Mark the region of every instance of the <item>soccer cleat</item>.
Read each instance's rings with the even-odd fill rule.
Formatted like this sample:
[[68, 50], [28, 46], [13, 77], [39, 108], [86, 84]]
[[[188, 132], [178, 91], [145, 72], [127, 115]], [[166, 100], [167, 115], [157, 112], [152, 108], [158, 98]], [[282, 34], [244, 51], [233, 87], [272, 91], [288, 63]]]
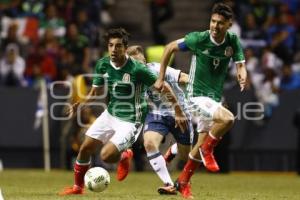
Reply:
[[167, 151], [164, 155], [164, 158], [167, 163], [170, 163], [176, 156], [176, 154], [173, 154], [171, 151], [171, 147], [169, 147]]
[[177, 195], [177, 193], [176, 188], [168, 183], [163, 186], [158, 188], [158, 193], [161, 195]]
[[71, 195], [79, 195], [84, 193], [84, 189], [78, 186], [74, 185], [73, 187], [68, 187], [64, 188], [64, 190], [60, 192], [59, 193], [60, 196]]
[[209, 136], [208, 135], [204, 143], [199, 149], [200, 155], [202, 159], [204, 165], [208, 170], [212, 172], [216, 172], [220, 169], [217, 163], [213, 154], [214, 147], [216, 146], [219, 140], [213, 138]]
[[200, 148], [199, 151], [200, 149], [200, 154], [204, 165], [208, 170], [212, 172], [216, 172], [220, 170], [220, 169], [217, 163], [213, 154], [213, 150], [212, 152], [204, 150], [205, 149]]
[[128, 149], [123, 152], [122, 152], [120, 161], [119, 162], [117, 168], [117, 180], [120, 181], [124, 180], [127, 176], [129, 172], [131, 161], [131, 160], [133, 156], [133, 151], [130, 149]]
[[189, 199], [193, 199], [194, 197], [192, 195], [191, 188], [191, 184], [189, 183], [179, 182], [177, 179], [174, 184], [177, 190], [182, 194], [183, 198]]

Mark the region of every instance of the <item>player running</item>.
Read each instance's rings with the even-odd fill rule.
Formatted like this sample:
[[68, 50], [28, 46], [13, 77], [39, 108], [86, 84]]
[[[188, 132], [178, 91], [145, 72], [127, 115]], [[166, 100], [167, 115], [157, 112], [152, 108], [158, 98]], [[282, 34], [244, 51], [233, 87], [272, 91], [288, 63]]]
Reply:
[[[145, 100], [145, 93], [147, 86], [151, 87], [157, 79], [155, 75], [147, 68], [142, 64], [128, 57], [126, 53], [128, 42], [128, 38], [129, 34], [122, 28], [117, 29], [110, 29], [105, 35], [105, 39], [107, 43], [109, 56], [101, 59], [97, 61], [95, 71], [96, 76], [94, 77], [93, 86], [85, 102], [85, 103], [95, 99], [97, 95], [105, 95], [109, 94], [109, 100], [108, 107], [95, 121], [87, 131], [85, 139], [80, 148], [74, 168], [74, 174], [75, 184], [71, 187], [65, 188], [59, 195], [82, 194], [84, 187], [84, 176], [90, 165], [90, 158], [92, 154], [96, 152], [97, 148], [103, 145], [100, 154], [102, 160], [109, 163], [114, 163], [119, 161], [124, 164], [119, 166], [118, 176], [122, 176], [122, 173], [128, 173], [128, 161], [132, 156], [132, 152], [125, 152], [120, 161], [120, 153], [129, 148], [135, 140], [135, 136], [141, 130], [147, 111], [147, 103]], [[168, 100], [173, 103], [176, 115], [176, 124], [184, 131], [187, 127], [187, 119], [178, 102], [170, 86], [163, 84], [163, 88], [159, 91], [169, 96]], [[79, 103], [72, 105], [71, 113], [76, 112], [79, 105]]]
[[[188, 130], [182, 132], [179, 127], [175, 128], [175, 118], [173, 109], [169, 102], [163, 100], [164, 98], [155, 90], [148, 89], [148, 94], [149, 112], [146, 117], [143, 137], [145, 149], [147, 153], [147, 157], [153, 169], [165, 185], [157, 189], [160, 194], [178, 194], [168, 171], [165, 160], [159, 150], [159, 147], [163, 139], [168, 133], [172, 134], [177, 142], [179, 154], [182, 160], [187, 160], [193, 140], [193, 129], [191, 123]], [[178, 84], [188, 84], [188, 75], [178, 70], [176, 70], [170, 67], [167, 67], [166, 78], [167, 84], [168, 82], [175, 94], [181, 107], [185, 110], [188, 117], [187, 106], [184, 93]], [[156, 63], [154, 62], [146, 64], [146, 60], [141, 46], [130, 46], [127, 51], [129, 56], [147, 65], [151, 72], [158, 75], [160, 70], [160, 63]]]
[[201, 137], [193, 148], [189, 156], [189, 159], [178, 179], [178, 188], [184, 197], [188, 198], [192, 197], [190, 189], [189, 181], [196, 168], [200, 165], [200, 157], [205, 167], [212, 172], [218, 171], [219, 167], [214, 157], [213, 152], [214, 148], [218, 143], [222, 137], [232, 126], [234, 122], [234, 116], [229, 110], [222, 106], [220, 102], [223, 90], [224, 81], [227, 74], [229, 61], [232, 58], [236, 65], [237, 73], [237, 79], [239, 83], [241, 91], [243, 91], [246, 83], [247, 74], [245, 66], [245, 60], [240, 42], [238, 38], [235, 34], [228, 31], [232, 24], [233, 13], [231, 8], [227, 5], [223, 3], [216, 3], [212, 10], [210, 22], [210, 29], [202, 32], [193, 32], [188, 34], [183, 38], [169, 43], [165, 48], [161, 61], [160, 75], [155, 84], [158, 89], [162, 86], [168, 62], [173, 52], [180, 51], [191, 51], [195, 56], [192, 63], [189, 74], [188, 97], [190, 105], [190, 111], [194, 120], [197, 122], [197, 132], [209, 132], [202, 145]]

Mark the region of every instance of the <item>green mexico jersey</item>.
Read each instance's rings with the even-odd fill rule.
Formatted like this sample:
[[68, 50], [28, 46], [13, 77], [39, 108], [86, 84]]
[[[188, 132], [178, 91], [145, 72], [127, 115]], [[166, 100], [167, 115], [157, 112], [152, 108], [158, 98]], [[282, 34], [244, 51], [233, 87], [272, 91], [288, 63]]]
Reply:
[[184, 42], [186, 45], [195, 56], [196, 58], [192, 60], [190, 71], [190, 77], [188, 88], [187, 88], [189, 97], [206, 96], [211, 98], [219, 102], [222, 95], [224, 82], [227, 75], [228, 67], [231, 58], [236, 62], [241, 62], [245, 60], [242, 48], [239, 40], [237, 36], [231, 32], [227, 32], [224, 42], [220, 44], [216, 44], [212, 39], [208, 30], [203, 32], [193, 32], [186, 35], [184, 39]]
[[109, 57], [105, 57], [97, 61], [95, 70], [96, 76], [93, 80], [93, 86], [107, 86], [108, 88], [109, 98], [108, 111], [111, 115], [119, 118], [126, 121], [133, 122], [143, 122], [145, 118], [147, 111], [147, 103], [145, 99], [146, 95], [145, 94], [147, 87], [152, 86], [157, 78], [146, 66], [130, 58], [128, 58], [124, 66], [118, 68], [111, 62]]

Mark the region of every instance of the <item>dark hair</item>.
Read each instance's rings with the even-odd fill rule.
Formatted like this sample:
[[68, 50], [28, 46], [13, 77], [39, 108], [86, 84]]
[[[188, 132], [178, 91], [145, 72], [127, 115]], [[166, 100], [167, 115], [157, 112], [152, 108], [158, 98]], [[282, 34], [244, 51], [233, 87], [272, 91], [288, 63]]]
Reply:
[[121, 38], [124, 45], [127, 46], [128, 44], [129, 37], [130, 35], [125, 29], [121, 28], [113, 28], [115, 29], [110, 29], [107, 31], [103, 37], [107, 44], [109, 41], [109, 39], [114, 38]]
[[218, 3], [213, 6], [212, 13], [210, 14], [217, 14], [221, 15], [226, 19], [228, 20], [233, 18], [233, 13], [232, 8], [228, 5], [224, 3]]

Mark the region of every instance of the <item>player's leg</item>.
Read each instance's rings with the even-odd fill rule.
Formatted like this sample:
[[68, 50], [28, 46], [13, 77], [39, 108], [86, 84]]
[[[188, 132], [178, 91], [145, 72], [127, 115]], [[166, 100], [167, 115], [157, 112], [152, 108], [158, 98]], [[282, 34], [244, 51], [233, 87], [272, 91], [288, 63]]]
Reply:
[[219, 170], [219, 167], [215, 159], [213, 154], [214, 148], [219, 142], [224, 134], [232, 127], [234, 121], [234, 117], [232, 113], [228, 110], [222, 106], [219, 106], [217, 110], [214, 112], [213, 117], [213, 124], [210, 132], [209, 133], [200, 149], [201, 156], [203, 160], [204, 164], [209, 170], [214, 172]]
[[204, 140], [207, 135], [206, 133], [201, 133], [198, 135], [198, 139], [197, 142], [192, 149], [188, 155], [188, 160], [185, 165], [178, 178], [175, 183], [175, 185], [178, 190], [182, 195], [185, 198], [192, 198], [190, 180], [196, 169], [199, 168], [199, 167], [201, 163], [201, 159], [199, 151], [200, 146], [202, 145]]
[[160, 144], [163, 139], [164, 136], [157, 132], [148, 130], [144, 133], [144, 145], [147, 155], [149, 162], [153, 169], [165, 185], [172, 185], [173, 187], [173, 182], [168, 171], [165, 160], [159, 150], [159, 148]]
[[229, 110], [222, 106], [220, 106], [216, 111], [214, 114], [213, 118], [214, 124], [211, 131], [211, 135], [216, 138], [220, 138], [231, 129], [234, 123], [234, 117], [232, 113]]
[[176, 194], [176, 190], [173, 186], [173, 182], [168, 171], [166, 164], [166, 162], [159, 150], [159, 147], [164, 137], [168, 134], [170, 129], [166, 120], [164, 116], [159, 115], [155, 115], [151, 113], [149, 113], [146, 118], [145, 127], [143, 138], [144, 138], [144, 145], [147, 155], [149, 162], [153, 169], [164, 184], [165, 190], [161, 192], [160, 193], [160, 190], [157, 191], [161, 194]]
[[[197, 123], [197, 132], [199, 132], [211, 130], [213, 125], [217, 123], [222, 124], [222, 127], [216, 128], [217, 131], [212, 132], [216, 135], [216, 137], [210, 133], [205, 139], [203, 143], [200, 148], [200, 155], [204, 165], [209, 171], [215, 172], [219, 170], [219, 167], [214, 157], [213, 152], [214, 147], [215, 147], [220, 139], [217, 136], [225, 133], [219, 131], [227, 131], [223, 128], [228, 126], [230, 120], [227, 121], [226, 125], [224, 125], [226, 121], [224, 118], [228, 116], [230, 112], [224, 112], [225, 108], [218, 102], [208, 97], [195, 97], [190, 99], [191, 103], [190, 110], [193, 116], [193, 120]], [[205, 129], [200, 126], [204, 125]]]
[[63, 190], [63, 191], [58, 194], [62, 195], [81, 194], [83, 193], [84, 183], [84, 176], [87, 170], [89, 169], [90, 165], [90, 158], [92, 154], [96, 152], [97, 148], [103, 143], [101, 141], [91, 138], [88, 136], [86, 136], [84, 141], [80, 148], [76, 161], [74, 165], [74, 184], [72, 187], [68, 187]]
[[[168, 124], [171, 131], [171, 133], [174, 137], [176, 141], [178, 149], [178, 153], [181, 159], [186, 161], [188, 158], [189, 152], [191, 151], [194, 137], [194, 132], [191, 122], [189, 128], [186, 132], [182, 133], [180, 129], [179, 128], [175, 128], [174, 118], [172, 117], [165, 117], [169, 119], [167, 121], [170, 123]], [[179, 187], [178, 186], [179, 191], [183, 194], [184, 197], [191, 197], [191, 192], [187, 193], [186, 185]], [[164, 190], [164, 187], [162, 187], [158, 189], [162, 191]]]
[[111, 137], [110, 133], [105, 131], [110, 129], [109, 125], [110, 125], [108, 116], [107, 111], [104, 111], [95, 121], [86, 132], [86, 136], [84, 141], [80, 148], [74, 167], [74, 175], [75, 183], [73, 187], [65, 188], [62, 192], [58, 193], [61, 195], [80, 194], [84, 193], [83, 192], [84, 184], [84, 176], [87, 170], [89, 169], [90, 165], [90, 158], [93, 153], [95, 153], [98, 147], [107, 142], [109, 136], [110, 137]]
[[114, 163], [118, 161], [117, 172], [117, 180], [121, 181], [125, 179], [129, 173], [132, 157], [133, 159], [133, 153], [131, 149], [129, 149], [136, 140], [136, 135], [138, 135], [142, 128], [142, 124], [137, 124], [125, 121], [115, 117], [113, 117], [113, 129], [115, 133], [110, 140], [101, 151], [101, 154], [106, 162]]
[[192, 146], [190, 145], [188, 145], [177, 143], [177, 146], [178, 150], [177, 148], [178, 153], [177, 153], [179, 157], [179, 159], [186, 162], [188, 160], [190, 151], [192, 150]]
[[102, 160], [107, 163], [115, 163], [119, 161], [120, 160], [120, 156], [121, 154], [115, 144], [110, 141], [106, 143], [101, 150], [100, 155], [101, 160]]
[[86, 136], [84, 141], [80, 148], [74, 167], [74, 176], [75, 182], [74, 186], [66, 189], [59, 193], [60, 195], [79, 194], [83, 194], [84, 180], [84, 176], [86, 172], [90, 166], [90, 158], [92, 154], [96, 152], [97, 148], [106, 143], [113, 133], [110, 126], [111, 121], [108, 113], [106, 109], [95, 121], [86, 132]]
[[177, 143], [172, 144], [170, 147], [169, 147], [164, 155], [164, 158], [167, 163], [169, 163], [175, 158], [178, 153], [178, 148]]

